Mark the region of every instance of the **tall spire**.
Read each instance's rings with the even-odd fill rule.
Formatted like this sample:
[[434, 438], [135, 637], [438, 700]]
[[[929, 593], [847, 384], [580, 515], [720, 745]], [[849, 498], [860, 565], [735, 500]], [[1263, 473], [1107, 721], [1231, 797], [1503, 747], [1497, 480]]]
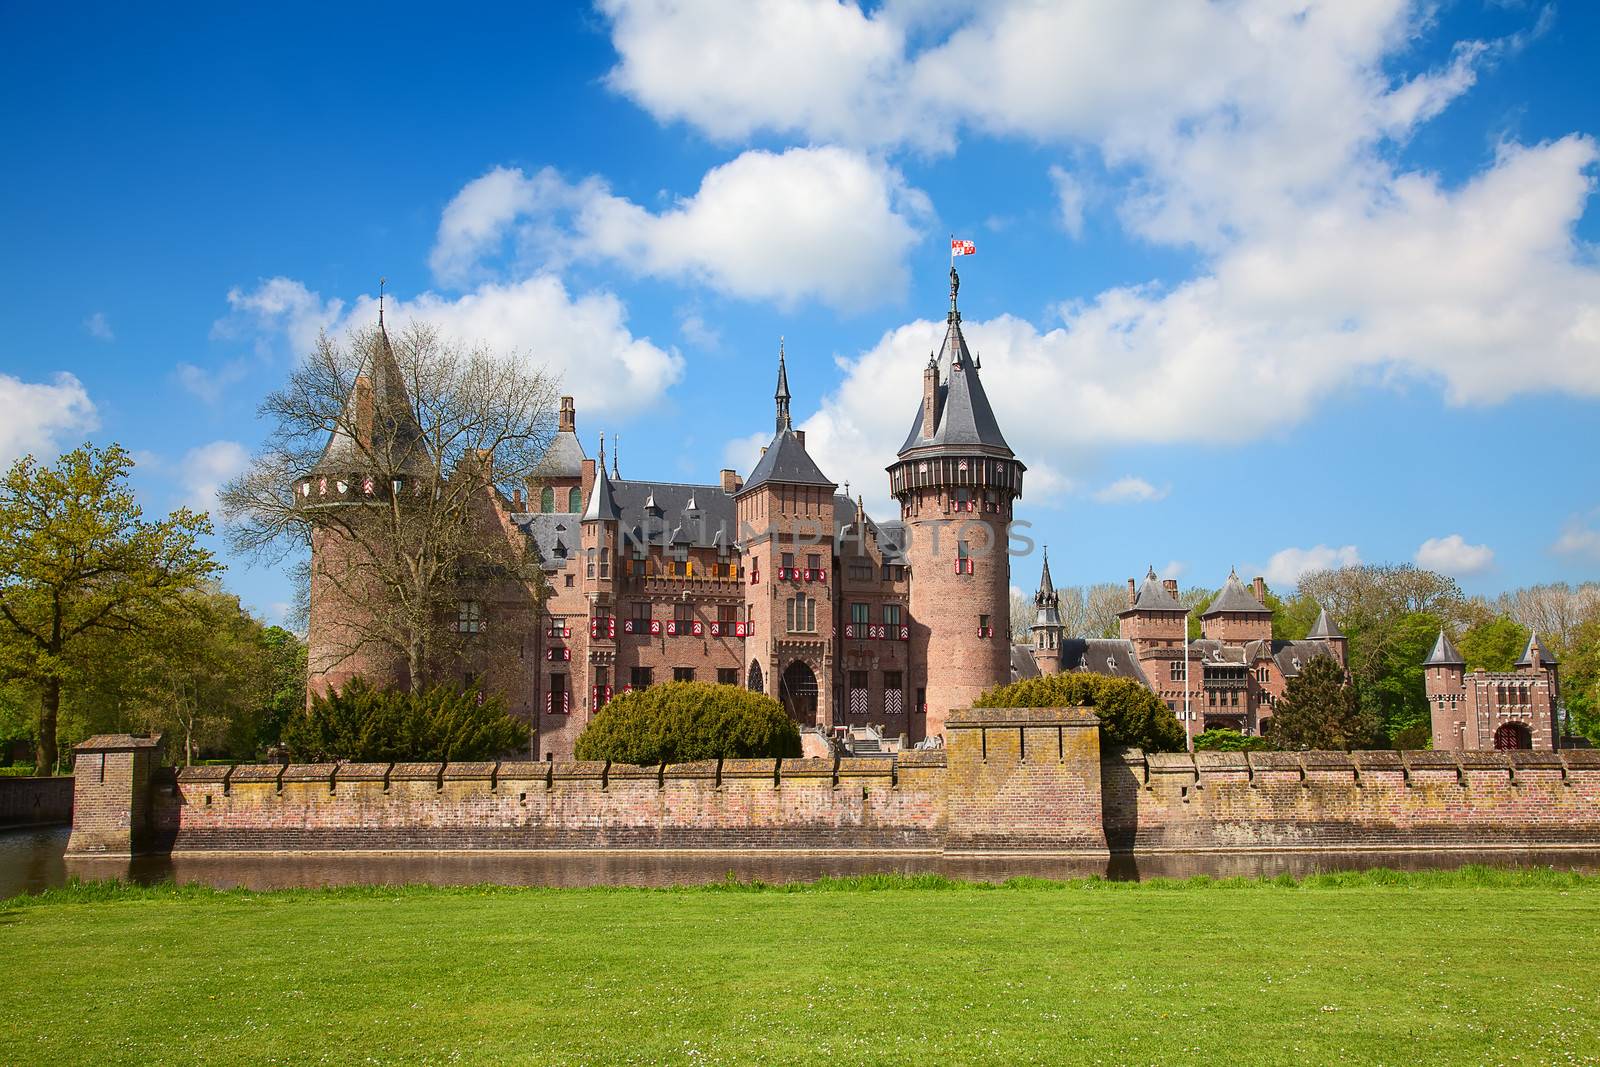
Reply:
[[784, 339], [780, 336], [780, 348], [777, 385], [775, 395], [776, 417], [776, 432], [781, 433], [792, 429], [790, 410], [790, 393], [787, 380], [784, 345]]
[[1047, 596], [1054, 597], [1055, 593], [1048, 560], [1048, 547], [1044, 545], [1043, 554], [1043, 563], [1038, 594], [1038, 599]]
[[612, 476], [615, 478], [620, 478], [619, 470], [618, 466], [620, 453], [620, 433], [613, 435], [612, 470]]
[[950, 288], [950, 309], [946, 320], [950, 322], [960, 322], [960, 316], [957, 304], [957, 299], [960, 281], [956, 268], [952, 265], [950, 272], [951, 283]]
[[386, 277], [380, 277], [380, 293], [378, 323], [381, 331], [384, 325], [384, 301], [386, 281]]
[[604, 475], [606, 458], [605, 433], [602, 429], [599, 436], [598, 465], [598, 469], [602, 476]]

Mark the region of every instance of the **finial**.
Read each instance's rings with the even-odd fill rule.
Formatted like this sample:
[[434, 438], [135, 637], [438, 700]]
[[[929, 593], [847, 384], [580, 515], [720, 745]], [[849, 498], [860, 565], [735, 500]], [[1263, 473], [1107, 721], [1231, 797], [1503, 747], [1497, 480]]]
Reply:
[[620, 478], [618, 467], [620, 452], [620, 433], [613, 435], [612, 472], [613, 478]]
[[959, 313], [957, 305], [957, 299], [959, 287], [959, 276], [956, 269], [952, 264], [950, 272], [951, 283], [950, 288], [950, 309], [949, 316], [951, 320], [959, 320]]
[[382, 329], [384, 318], [384, 301], [385, 295], [386, 277], [380, 277], [380, 294], [378, 324]]
[[598, 467], [600, 475], [603, 479], [605, 472], [605, 433], [602, 429], [599, 436], [599, 458]]

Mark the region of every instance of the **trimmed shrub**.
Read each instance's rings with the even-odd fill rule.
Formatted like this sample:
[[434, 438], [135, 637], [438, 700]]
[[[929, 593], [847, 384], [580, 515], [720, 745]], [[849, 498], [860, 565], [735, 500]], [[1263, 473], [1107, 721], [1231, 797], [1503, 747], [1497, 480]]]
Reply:
[[1224, 728], [1211, 728], [1195, 736], [1194, 745], [1195, 750], [1220, 751], [1253, 751], [1268, 750], [1272, 747], [1270, 741], [1264, 737], [1246, 735], [1238, 731]]
[[695, 682], [672, 682], [625, 693], [615, 698], [593, 717], [576, 742], [576, 758], [645, 765], [725, 758], [796, 757], [802, 753], [799, 730], [774, 698], [734, 686]]
[[458, 689], [440, 685], [416, 693], [376, 688], [364, 679], [354, 678], [340, 690], [314, 696], [309, 708], [290, 717], [281, 737], [293, 760], [304, 762], [343, 760], [366, 762], [445, 761], [479, 760], [526, 750], [530, 733], [527, 725], [509, 714], [498, 696], [484, 696], [476, 688]]
[[1055, 707], [1092, 706], [1099, 718], [1103, 746], [1139, 747], [1147, 751], [1179, 751], [1185, 749], [1185, 736], [1181, 725], [1167, 705], [1146, 687], [1131, 679], [1077, 672], [1048, 675], [1024, 680], [991, 689], [980, 696], [974, 705], [980, 707]]

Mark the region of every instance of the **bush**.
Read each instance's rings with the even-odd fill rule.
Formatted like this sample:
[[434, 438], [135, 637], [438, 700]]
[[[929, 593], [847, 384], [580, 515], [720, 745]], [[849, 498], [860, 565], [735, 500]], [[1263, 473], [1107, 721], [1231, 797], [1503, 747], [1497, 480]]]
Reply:
[[1103, 745], [1137, 747], [1149, 751], [1181, 751], [1186, 747], [1183, 728], [1167, 705], [1146, 687], [1133, 680], [1086, 673], [1063, 673], [1028, 679], [991, 689], [980, 696], [974, 705], [980, 707], [1055, 707], [1092, 706], [1099, 717]]
[[1390, 739], [1394, 749], [1415, 751], [1428, 749], [1432, 747], [1432, 730], [1430, 724], [1423, 723], [1405, 727], [1395, 732]]
[[478, 760], [527, 749], [529, 726], [508, 714], [499, 696], [483, 696], [475, 687], [462, 690], [440, 685], [415, 693], [377, 688], [357, 677], [341, 690], [315, 696], [309, 708], [290, 717], [281, 736], [293, 760], [307, 762], [341, 760], [376, 762]]
[[1220, 751], [1251, 751], [1266, 750], [1272, 747], [1268, 738], [1257, 736], [1249, 736], [1235, 730], [1220, 728], [1211, 728], [1195, 736], [1193, 747], [1197, 750]]
[[775, 698], [733, 686], [694, 682], [672, 682], [622, 694], [596, 713], [576, 742], [575, 754], [580, 759], [647, 765], [725, 758], [795, 757], [801, 754], [800, 732]]

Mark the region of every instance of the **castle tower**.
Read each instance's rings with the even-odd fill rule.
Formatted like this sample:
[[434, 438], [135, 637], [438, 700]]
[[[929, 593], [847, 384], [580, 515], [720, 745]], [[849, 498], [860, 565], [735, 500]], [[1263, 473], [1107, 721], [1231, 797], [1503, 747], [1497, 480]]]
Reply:
[[940, 734], [952, 708], [967, 707], [982, 691], [1010, 680], [1010, 567], [1007, 530], [1025, 470], [1004, 439], [980, 381], [978, 367], [964, 339], [957, 302], [959, 276], [951, 269], [950, 306], [942, 349], [924, 370], [922, 396], [911, 429], [889, 472], [891, 491], [900, 502], [912, 577], [909, 600], [914, 683], [922, 694], [912, 728], [913, 738]]
[[1465, 660], [1442, 629], [1430, 654], [1424, 662], [1426, 695], [1430, 706], [1433, 743], [1435, 749], [1474, 749], [1479, 747], [1475, 718], [1468, 710], [1465, 688]]
[[1176, 597], [1176, 582], [1166, 583], [1159, 580], [1153, 566], [1148, 569], [1142, 584], [1136, 588], [1133, 578], [1128, 579], [1128, 607], [1119, 613], [1119, 635], [1134, 645], [1135, 655], [1143, 660], [1154, 649], [1181, 649], [1184, 644], [1188, 610]]
[[424, 491], [438, 479], [380, 315], [376, 333], [369, 341], [360, 371], [319, 459], [293, 486], [296, 503], [302, 510], [319, 512], [311, 537], [310, 608], [308, 622], [308, 695], [339, 687], [357, 675], [379, 685], [409, 685], [404, 661], [393, 648], [374, 640], [369, 629], [351, 622], [374, 603], [378, 578], [363, 560], [352, 537], [364, 509], [387, 507], [389, 500]]
[[1036, 612], [1034, 624], [1030, 627], [1032, 635], [1032, 654], [1041, 675], [1056, 672], [1059, 668], [1062, 625], [1059, 613], [1059, 594], [1055, 591], [1049, 568], [1047, 547], [1045, 547], [1039, 587], [1034, 599]]
[[745, 610], [750, 632], [744, 643], [743, 681], [747, 687], [777, 697], [797, 724], [828, 729], [833, 723], [834, 619], [832, 591], [836, 577], [832, 572], [836, 484], [823, 474], [806, 450], [804, 432], [792, 428], [785, 356], [781, 341], [775, 405], [775, 435], [746, 481], [735, 493], [739, 543], [745, 569]]
[[1319, 615], [1307, 636], [1308, 640], [1322, 640], [1327, 644], [1342, 667], [1348, 667], [1347, 656], [1347, 639], [1340, 629], [1333, 623], [1325, 609], [1319, 607]]
[[1257, 577], [1253, 582], [1253, 592], [1244, 588], [1235, 571], [1231, 571], [1222, 591], [1201, 616], [1204, 637], [1228, 644], [1241, 644], [1257, 640], [1270, 641], [1272, 636], [1271, 610], [1264, 605], [1265, 589], [1264, 579]]

